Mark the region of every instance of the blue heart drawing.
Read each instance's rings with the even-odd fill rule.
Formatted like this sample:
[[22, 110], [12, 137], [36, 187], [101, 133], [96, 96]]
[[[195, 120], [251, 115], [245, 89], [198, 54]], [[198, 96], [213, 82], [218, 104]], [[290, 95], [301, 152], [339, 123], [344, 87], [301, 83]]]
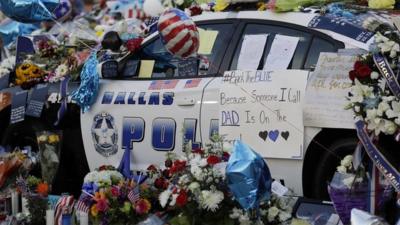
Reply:
[[269, 134], [268, 133], [270, 139], [275, 142], [279, 136], [279, 131], [277, 130], [273, 130], [275, 131], [270, 131]]

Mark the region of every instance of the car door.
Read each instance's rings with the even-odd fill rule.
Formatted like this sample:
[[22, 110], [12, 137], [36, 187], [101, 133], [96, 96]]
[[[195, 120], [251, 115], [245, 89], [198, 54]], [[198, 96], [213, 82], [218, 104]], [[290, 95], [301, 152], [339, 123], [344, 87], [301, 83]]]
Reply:
[[198, 132], [200, 125], [200, 112], [202, 108], [204, 89], [208, 84], [218, 73], [221, 62], [230, 41], [234, 28], [233, 21], [209, 21], [200, 23], [197, 26], [204, 32], [214, 36], [200, 39], [200, 43], [204, 40], [211, 43], [207, 43], [208, 47], [199, 56], [182, 60], [175, 57], [167, 52], [160, 38], [156, 37], [143, 45], [140, 51], [124, 60], [125, 68], [120, 69], [119, 80], [102, 80], [97, 100], [90, 110], [81, 117], [83, 139], [90, 168], [93, 169], [103, 164], [108, 164], [117, 166], [123, 155], [123, 149], [131, 149], [131, 162], [134, 169], [142, 169], [151, 164], [160, 164], [165, 158], [165, 152], [181, 153], [184, 142], [192, 141], [195, 145], [199, 145], [201, 133]]
[[[335, 40], [328, 36], [316, 31], [311, 30], [305, 27], [301, 27], [297, 25], [281, 22], [262, 20], [243, 20], [237, 28], [232, 41], [222, 62], [220, 69], [220, 74], [224, 74], [224, 71], [237, 69], [237, 64], [243, 41], [246, 35], [263, 34], [268, 34], [268, 38], [258, 69], [262, 69], [264, 60], [268, 55], [275, 35], [279, 34], [284, 35], [298, 37], [300, 40], [289, 65], [287, 69], [299, 69], [312, 70], [317, 62], [320, 52], [336, 52], [340, 48], [344, 48], [344, 44]], [[211, 131], [217, 131], [219, 125], [218, 116], [219, 98], [219, 92], [223, 78], [220, 77], [213, 80], [206, 88], [204, 98], [204, 103], [201, 115], [204, 124], [202, 128], [204, 133]], [[296, 160], [268, 159], [268, 164], [274, 177], [279, 180], [284, 178], [286, 185], [294, 189], [297, 193], [301, 193], [302, 181], [302, 160]], [[288, 174], [287, 171], [295, 171]]]

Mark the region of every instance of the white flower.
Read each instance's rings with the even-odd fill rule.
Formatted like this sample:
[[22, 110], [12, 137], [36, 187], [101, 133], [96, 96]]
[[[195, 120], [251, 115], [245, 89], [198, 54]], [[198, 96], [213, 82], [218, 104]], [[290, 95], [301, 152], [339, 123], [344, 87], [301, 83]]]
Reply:
[[279, 220], [280, 222], [284, 222], [287, 221], [292, 217], [290, 213], [284, 211], [280, 211], [279, 216], [278, 214]]
[[351, 156], [353, 155], [349, 155], [347, 156], [342, 160], [341, 161], [341, 166], [343, 166], [347, 168], [351, 168], [352, 164], [353, 157]]
[[355, 84], [356, 85], [352, 86], [351, 91], [350, 91], [352, 95], [349, 99], [352, 103], [362, 103], [364, 99], [364, 97], [374, 97], [373, 91], [373, 87], [370, 87], [366, 85], [361, 84], [356, 78], [355, 80]]
[[375, 79], [374, 80], [379, 78], [379, 73], [375, 71], [371, 72], [371, 76], [370, 74], [371, 79]]
[[176, 204], [176, 200], [179, 194], [172, 194], [172, 198], [170, 204], [168, 205], [173, 206]]
[[379, 88], [383, 91], [385, 91], [386, 84], [386, 80], [382, 78], [382, 79], [379, 80], [378, 83]]
[[384, 113], [389, 109], [390, 109], [390, 105], [386, 102], [382, 101], [384, 102], [379, 103], [377, 111], [377, 115], [379, 116], [383, 116]]
[[195, 179], [199, 181], [204, 181], [202, 180], [206, 177], [205, 176], [201, 168], [197, 166], [191, 166], [191, 172], [195, 178]]
[[244, 214], [240, 216], [238, 220], [239, 220], [239, 224], [242, 225], [251, 225], [252, 223], [252, 222], [248, 216], [246, 215], [248, 214]]
[[347, 171], [346, 167], [342, 166], [338, 166], [337, 169], [338, 172], [343, 174], [347, 172]]
[[179, 183], [181, 184], [185, 184], [190, 182], [189, 176], [186, 174], [182, 176], [179, 178]]
[[361, 109], [360, 106], [355, 106], [354, 109], [355, 112], [360, 112]]
[[219, 208], [219, 204], [223, 201], [224, 197], [224, 194], [220, 191], [213, 191], [203, 190], [201, 193], [201, 204], [202, 208], [210, 211], [214, 212]]
[[55, 71], [56, 77], [59, 77], [60, 78], [65, 76], [68, 72], [68, 66], [64, 64], [62, 64], [58, 66]]
[[400, 125], [400, 102], [396, 101], [392, 101], [391, 104], [392, 108], [386, 111], [386, 114], [389, 119], [395, 118], [395, 120], [394, 122], [398, 125]]
[[384, 133], [390, 135], [394, 134], [397, 130], [398, 127], [397, 126], [395, 123], [389, 120], [385, 120], [384, 127]]
[[236, 219], [240, 217], [243, 213], [243, 212], [242, 210], [237, 208], [233, 208], [232, 211], [231, 215], [230, 213], [230, 218], [232, 219]]
[[172, 191], [168, 190], [163, 191], [159, 196], [159, 199], [160, 205], [164, 208], [166, 205], [172, 193]]
[[175, 3], [179, 6], [183, 4], [184, 4], [184, 0], [174, 0]]
[[274, 221], [276, 217], [277, 217], [279, 213], [279, 209], [277, 207], [273, 206], [269, 208], [268, 211], [268, 216], [267, 218], [269, 222], [270, 222]]
[[196, 192], [194, 191], [199, 190], [200, 186], [201, 185], [197, 182], [192, 182], [188, 187], [188, 189], [192, 192]]

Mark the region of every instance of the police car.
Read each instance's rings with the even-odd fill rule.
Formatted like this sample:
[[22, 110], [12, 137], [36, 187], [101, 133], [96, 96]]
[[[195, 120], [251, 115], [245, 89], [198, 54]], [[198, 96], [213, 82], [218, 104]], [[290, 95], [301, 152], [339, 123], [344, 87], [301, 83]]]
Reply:
[[[288, 69], [312, 70], [317, 62], [320, 52], [336, 52], [341, 48], [367, 47], [368, 43], [357, 42], [341, 34], [336, 34], [334, 39], [331, 31], [308, 28], [308, 24], [315, 18], [316, 14], [310, 13], [288, 13], [278, 14], [268, 11], [245, 11], [237, 13], [229, 12], [204, 14], [193, 18], [199, 28], [217, 34], [211, 50], [195, 60], [183, 60], [172, 57], [166, 50], [157, 32], [144, 39], [141, 50], [120, 60], [118, 75], [107, 77], [107, 71], [102, 71], [102, 78], [97, 100], [88, 112], [81, 114], [73, 106], [69, 108], [69, 113], [59, 128], [64, 130], [64, 151], [59, 176], [79, 186], [75, 181], [82, 178], [89, 168], [92, 170], [103, 164], [118, 165], [126, 148], [131, 149], [131, 169], [144, 169], [150, 164], [161, 164], [167, 152], [182, 153], [183, 136], [195, 143], [208, 143], [212, 134], [218, 132], [219, 124], [218, 105], [221, 80], [225, 71], [236, 70], [241, 47], [245, 34], [267, 34], [272, 37], [278, 34], [297, 37], [299, 41]], [[336, 155], [343, 156], [353, 151], [357, 142], [355, 131], [346, 129], [325, 129], [305, 127], [305, 136], [313, 138], [304, 140], [305, 150], [302, 159], [266, 159], [275, 179], [280, 180], [287, 186], [295, 190], [297, 194], [320, 199], [327, 197], [326, 184], [331, 177], [340, 159]], [[8, 142], [17, 136], [22, 137], [32, 135], [33, 131], [25, 128], [29, 126], [38, 129], [46, 126], [45, 120], [55, 119], [55, 111], [50, 108], [42, 115], [42, 121], [26, 121], [29, 125], [20, 125], [16, 128], [9, 127], [3, 138], [3, 143]], [[273, 39], [268, 38], [263, 55], [263, 59], [268, 55]]]

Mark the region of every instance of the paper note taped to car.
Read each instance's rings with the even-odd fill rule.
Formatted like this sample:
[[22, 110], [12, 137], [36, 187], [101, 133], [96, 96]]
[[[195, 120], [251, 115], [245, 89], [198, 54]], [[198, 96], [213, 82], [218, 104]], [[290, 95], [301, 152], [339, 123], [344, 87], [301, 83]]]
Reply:
[[336, 128], [354, 128], [354, 122], [352, 112], [344, 109], [347, 102], [346, 97], [349, 93], [352, 82], [349, 78], [348, 73], [352, 69], [357, 56], [345, 55], [334, 53], [321, 53], [314, 73], [310, 76], [307, 87], [306, 96], [306, 103], [304, 109], [304, 126]]
[[304, 133], [302, 107], [306, 86], [308, 71], [294, 70], [283, 70], [281, 71], [230, 71], [225, 73], [219, 98], [220, 108], [219, 112], [220, 130], [220, 134], [225, 137], [227, 141], [231, 141], [240, 139], [247, 143], [264, 157], [295, 159], [301, 159], [303, 155], [303, 141]]

